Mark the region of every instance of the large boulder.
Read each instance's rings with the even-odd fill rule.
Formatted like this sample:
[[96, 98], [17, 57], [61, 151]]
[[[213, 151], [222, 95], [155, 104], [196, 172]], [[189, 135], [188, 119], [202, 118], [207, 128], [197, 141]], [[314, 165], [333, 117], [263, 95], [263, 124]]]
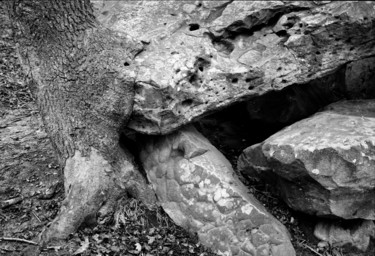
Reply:
[[375, 219], [375, 104], [375, 100], [354, 100], [352, 101], [343, 101], [329, 105], [324, 111], [318, 113], [311, 117], [298, 122], [280, 131], [261, 143], [252, 146], [244, 150], [238, 161], [238, 167], [245, 176], [263, 178], [274, 184], [280, 194], [291, 208], [307, 213], [322, 216], [334, 216], [349, 219], [361, 218], [371, 220]]
[[142, 51], [136, 53], [134, 59], [123, 59], [129, 77], [133, 77], [136, 88], [136, 94], [133, 114], [128, 126], [137, 131], [149, 134], [166, 134], [189, 122], [208, 113], [236, 102], [250, 99], [270, 91], [276, 91], [294, 84], [303, 84], [327, 76], [351, 62], [375, 55], [374, 27], [375, 15], [375, 2], [364, 1], [191, 1], [104, 1], [93, 1], [99, 22], [114, 31], [125, 33], [133, 40], [143, 45]]
[[150, 138], [146, 139], [141, 155], [144, 168], [150, 181], [154, 187], [158, 198], [163, 208], [176, 223], [193, 233], [197, 233], [201, 242], [212, 249], [220, 255], [266, 256], [291, 256], [295, 255], [287, 230], [280, 222], [267, 212], [263, 205], [254, 198], [236, 176], [228, 160], [199, 133], [192, 127], [187, 127], [169, 135]]

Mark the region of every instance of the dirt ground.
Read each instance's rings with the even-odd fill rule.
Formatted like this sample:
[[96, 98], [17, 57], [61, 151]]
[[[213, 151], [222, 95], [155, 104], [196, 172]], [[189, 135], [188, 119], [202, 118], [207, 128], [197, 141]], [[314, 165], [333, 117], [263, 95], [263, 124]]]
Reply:
[[[5, 9], [0, 2], [0, 160], [0, 255], [28, 255], [32, 252], [36, 252], [38, 247], [30, 243], [36, 241], [40, 232], [56, 215], [64, 196], [63, 191], [63, 180], [61, 168], [57, 163], [53, 150], [42, 125], [41, 119], [31, 96], [27, 88], [27, 79], [22, 72], [15, 53], [14, 28], [7, 17]], [[109, 223], [99, 225], [95, 227], [84, 227], [66, 240], [52, 245], [40, 252], [40, 255], [196, 255], [204, 256], [215, 255], [198, 243], [197, 236], [191, 236], [175, 225], [161, 209], [150, 211], [139, 201], [131, 199], [119, 205], [117, 213]], [[315, 219], [291, 211], [283, 202], [273, 197], [265, 184], [249, 183], [252, 192], [269, 210], [273, 215], [286, 225], [292, 235], [292, 241], [298, 256], [325, 255], [323, 256], [358, 255], [367, 256], [374, 255], [374, 250], [363, 255], [357, 252], [345, 253], [340, 249], [328, 246], [317, 248], [318, 241], [311, 235]]]

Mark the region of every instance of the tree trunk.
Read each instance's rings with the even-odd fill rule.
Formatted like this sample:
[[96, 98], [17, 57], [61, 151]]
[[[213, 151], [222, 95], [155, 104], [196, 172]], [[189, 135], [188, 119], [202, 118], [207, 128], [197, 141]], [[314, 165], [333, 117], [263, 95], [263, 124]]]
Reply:
[[58, 157], [60, 163], [64, 168], [64, 177], [66, 198], [57, 217], [42, 234], [42, 241], [46, 242], [53, 238], [64, 238], [74, 231], [86, 220], [92, 220], [99, 213], [102, 217], [110, 212], [120, 196], [127, 192], [142, 198], [151, 198], [143, 195], [150, 193], [145, 179], [135, 167], [131, 156], [127, 151], [120, 147], [119, 140], [120, 131], [125, 125], [132, 110], [134, 93], [132, 77], [126, 71], [123, 62], [133, 58], [142, 48], [142, 44], [133, 41], [124, 35], [101, 27], [95, 19], [96, 14], [89, 0], [71, 0], [67, 1], [53, 0], [15, 0], [9, 5], [11, 16], [23, 32], [22, 38], [18, 39], [18, 52], [24, 69], [31, 79], [30, 88], [36, 99], [44, 124]]

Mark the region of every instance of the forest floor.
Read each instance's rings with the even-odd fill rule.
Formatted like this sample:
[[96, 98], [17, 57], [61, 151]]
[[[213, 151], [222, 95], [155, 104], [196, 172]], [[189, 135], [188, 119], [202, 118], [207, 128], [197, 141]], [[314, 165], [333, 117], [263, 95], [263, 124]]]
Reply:
[[[62, 171], [55, 158], [52, 147], [43, 129], [41, 120], [30, 93], [27, 88], [27, 80], [21, 69], [15, 53], [13, 36], [16, 32], [6, 15], [4, 9], [0, 4], [0, 142], [0, 255], [28, 255], [23, 252], [33, 246], [43, 228], [56, 216], [64, 195]], [[119, 208], [112, 222], [94, 227], [82, 227], [77, 233], [72, 235], [66, 240], [50, 246], [42, 251], [40, 255], [195, 255], [204, 256], [215, 255], [200, 244], [196, 236], [190, 235], [180, 227], [176, 226], [161, 208], [152, 211], [147, 209], [142, 203], [131, 198]], [[338, 248], [328, 246], [318, 247], [318, 240], [311, 235], [313, 230], [314, 220], [306, 216], [293, 212], [280, 200], [272, 196], [265, 184], [249, 184], [250, 190], [257, 199], [261, 201], [272, 214], [287, 227], [291, 234], [293, 244], [299, 256], [309, 256], [316, 255], [324, 256], [357, 255], [355, 254], [345, 254]]]

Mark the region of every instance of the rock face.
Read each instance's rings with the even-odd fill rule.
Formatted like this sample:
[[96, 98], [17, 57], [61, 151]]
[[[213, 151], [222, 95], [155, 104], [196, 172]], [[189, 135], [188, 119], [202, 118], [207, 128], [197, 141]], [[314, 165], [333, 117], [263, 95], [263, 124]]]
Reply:
[[282, 123], [287, 125], [313, 114], [323, 107], [331, 103], [344, 99], [368, 99], [375, 98], [375, 88], [373, 85], [375, 82], [375, 57], [371, 57], [349, 63], [340, 68], [334, 73], [309, 82], [305, 84], [292, 85], [280, 91], [272, 91], [251, 100], [247, 102], [247, 109], [250, 119], [262, 120], [271, 124]]
[[351, 246], [356, 248], [362, 251], [366, 251], [369, 246], [371, 237], [375, 238], [375, 225], [373, 221], [369, 220], [363, 221], [360, 220], [353, 223], [337, 223], [325, 221], [322, 221], [317, 224], [314, 231], [314, 235], [320, 240], [325, 241], [334, 246]]
[[143, 43], [143, 49], [134, 59], [124, 60], [124, 64], [127, 68], [128, 76], [133, 77], [137, 89], [133, 114], [128, 126], [137, 131], [149, 134], [165, 134], [207, 113], [229, 105], [235, 102], [247, 100], [270, 91], [276, 91], [294, 84], [303, 84], [333, 73], [351, 62], [373, 56], [375, 52], [374, 30], [375, 12], [375, 2], [365, 1], [351, 2], [345, 1], [179, 1], [93, 1], [99, 22], [112, 30], [127, 34], [132, 40]]
[[319, 216], [335, 216], [347, 219], [363, 218], [371, 220], [375, 219], [375, 160], [374, 156], [375, 144], [375, 100], [370, 100], [344, 101], [329, 105], [324, 111], [318, 113], [311, 117], [298, 122], [273, 135], [262, 143], [254, 145], [244, 150], [238, 161], [238, 167], [247, 177], [262, 177], [275, 184], [284, 200], [294, 209]]
[[244, 255], [259, 256], [263, 255], [276, 256], [294, 256], [295, 252], [290, 242], [288, 233], [284, 226], [268, 213], [261, 203], [251, 196], [245, 187], [236, 177], [230, 164], [220, 152], [192, 127], [187, 127], [169, 135], [148, 140], [141, 154], [141, 158], [148, 177], [154, 187], [158, 198], [163, 208], [177, 224], [198, 235], [202, 243], [211, 248], [220, 255]]

